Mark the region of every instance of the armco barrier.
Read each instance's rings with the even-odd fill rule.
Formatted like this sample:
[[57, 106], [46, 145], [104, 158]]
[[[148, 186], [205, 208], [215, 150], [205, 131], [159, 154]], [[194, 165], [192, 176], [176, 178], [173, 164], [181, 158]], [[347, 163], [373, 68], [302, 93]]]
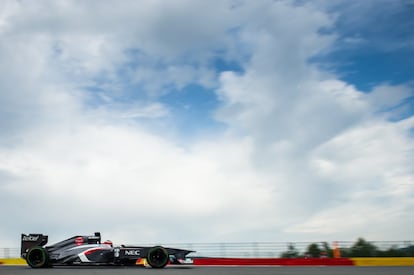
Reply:
[[215, 265], [221, 266], [222, 265], [246, 266], [253, 265], [278, 266], [350, 266], [354, 265], [353, 260], [346, 258], [340, 258], [336, 259], [332, 258], [313, 258], [315, 259], [307, 258], [196, 258], [193, 262], [194, 265], [204, 265], [208, 266]]
[[388, 258], [374, 258], [368, 257], [366, 258], [352, 258], [352, 260], [356, 266], [414, 266], [414, 257], [408, 257]]

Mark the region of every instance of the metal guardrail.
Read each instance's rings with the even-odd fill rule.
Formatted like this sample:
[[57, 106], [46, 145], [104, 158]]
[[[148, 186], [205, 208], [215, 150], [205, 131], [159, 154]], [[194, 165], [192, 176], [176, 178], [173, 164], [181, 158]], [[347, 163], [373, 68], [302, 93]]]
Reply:
[[[173, 247], [197, 251], [188, 256], [197, 257], [224, 257], [247, 258], [274, 258], [281, 257], [282, 253], [288, 251], [289, 247], [293, 246], [298, 253], [304, 254], [310, 244], [317, 244], [322, 251], [326, 244], [332, 249], [332, 243], [322, 242], [242, 242], [238, 243], [163, 243], [162, 245], [168, 247]], [[375, 241], [369, 243], [374, 245], [381, 250], [386, 250], [391, 248], [398, 249], [414, 246], [414, 241]], [[0, 248], [0, 258], [16, 258], [20, 257], [20, 248]], [[344, 249], [352, 247], [355, 243], [350, 241], [339, 241], [337, 243], [339, 248]], [[161, 244], [150, 244], [138, 244], [136, 245], [148, 246], [159, 245]]]
[[0, 248], [0, 258], [19, 258], [20, 256], [20, 249], [18, 248]]
[[[246, 258], [275, 258], [280, 257], [283, 253], [288, 251], [289, 247], [293, 247], [301, 255], [305, 254], [310, 244], [317, 244], [322, 251], [326, 247], [333, 249], [333, 243], [321, 242], [244, 242], [242, 243], [178, 243], [162, 244], [165, 246], [175, 247], [197, 251], [189, 255], [193, 257], [223, 257]], [[375, 242], [368, 242], [373, 245], [378, 249], [384, 251], [392, 248], [397, 249], [406, 248], [414, 245], [414, 241], [373, 241]], [[346, 249], [351, 247], [356, 243], [353, 241], [338, 241], [337, 244], [340, 249]]]

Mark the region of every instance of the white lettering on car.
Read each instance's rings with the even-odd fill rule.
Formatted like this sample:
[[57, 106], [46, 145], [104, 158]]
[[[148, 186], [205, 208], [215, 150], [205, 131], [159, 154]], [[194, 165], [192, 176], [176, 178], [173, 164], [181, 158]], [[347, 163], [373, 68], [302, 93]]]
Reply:
[[39, 236], [23, 236], [23, 239], [21, 240], [26, 241], [37, 241], [39, 238]]
[[125, 255], [128, 256], [140, 256], [140, 250], [125, 250]]

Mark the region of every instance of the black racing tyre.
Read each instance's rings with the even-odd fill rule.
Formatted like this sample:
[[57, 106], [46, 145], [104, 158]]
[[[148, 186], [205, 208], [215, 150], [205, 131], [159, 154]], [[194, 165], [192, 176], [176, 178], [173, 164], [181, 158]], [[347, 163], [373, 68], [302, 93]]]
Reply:
[[167, 250], [164, 248], [160, 246], [156, 246], [149, 249], [147, 259], [148, 264], [153, 268], [163, 268], [167, 265], [169, 260], [169, 256]]
[[48, 261], [49, 261], [47, 252], [44, 248], [39, 246], [35, 246], [30, 249], [27, 253], [26, 257], [26, 261], [29, 266], [33, 268], [39, 268], [48, 267], [49, 265]]

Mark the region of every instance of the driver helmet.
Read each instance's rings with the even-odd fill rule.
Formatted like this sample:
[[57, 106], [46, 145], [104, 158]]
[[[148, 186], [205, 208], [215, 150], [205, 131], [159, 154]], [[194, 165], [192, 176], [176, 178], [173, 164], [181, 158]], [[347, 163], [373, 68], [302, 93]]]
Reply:
[[112, 247], [113, 247], [113, 245], [112, 241], [108, 240], [107, 240], [102, 244], [108, 245]]

